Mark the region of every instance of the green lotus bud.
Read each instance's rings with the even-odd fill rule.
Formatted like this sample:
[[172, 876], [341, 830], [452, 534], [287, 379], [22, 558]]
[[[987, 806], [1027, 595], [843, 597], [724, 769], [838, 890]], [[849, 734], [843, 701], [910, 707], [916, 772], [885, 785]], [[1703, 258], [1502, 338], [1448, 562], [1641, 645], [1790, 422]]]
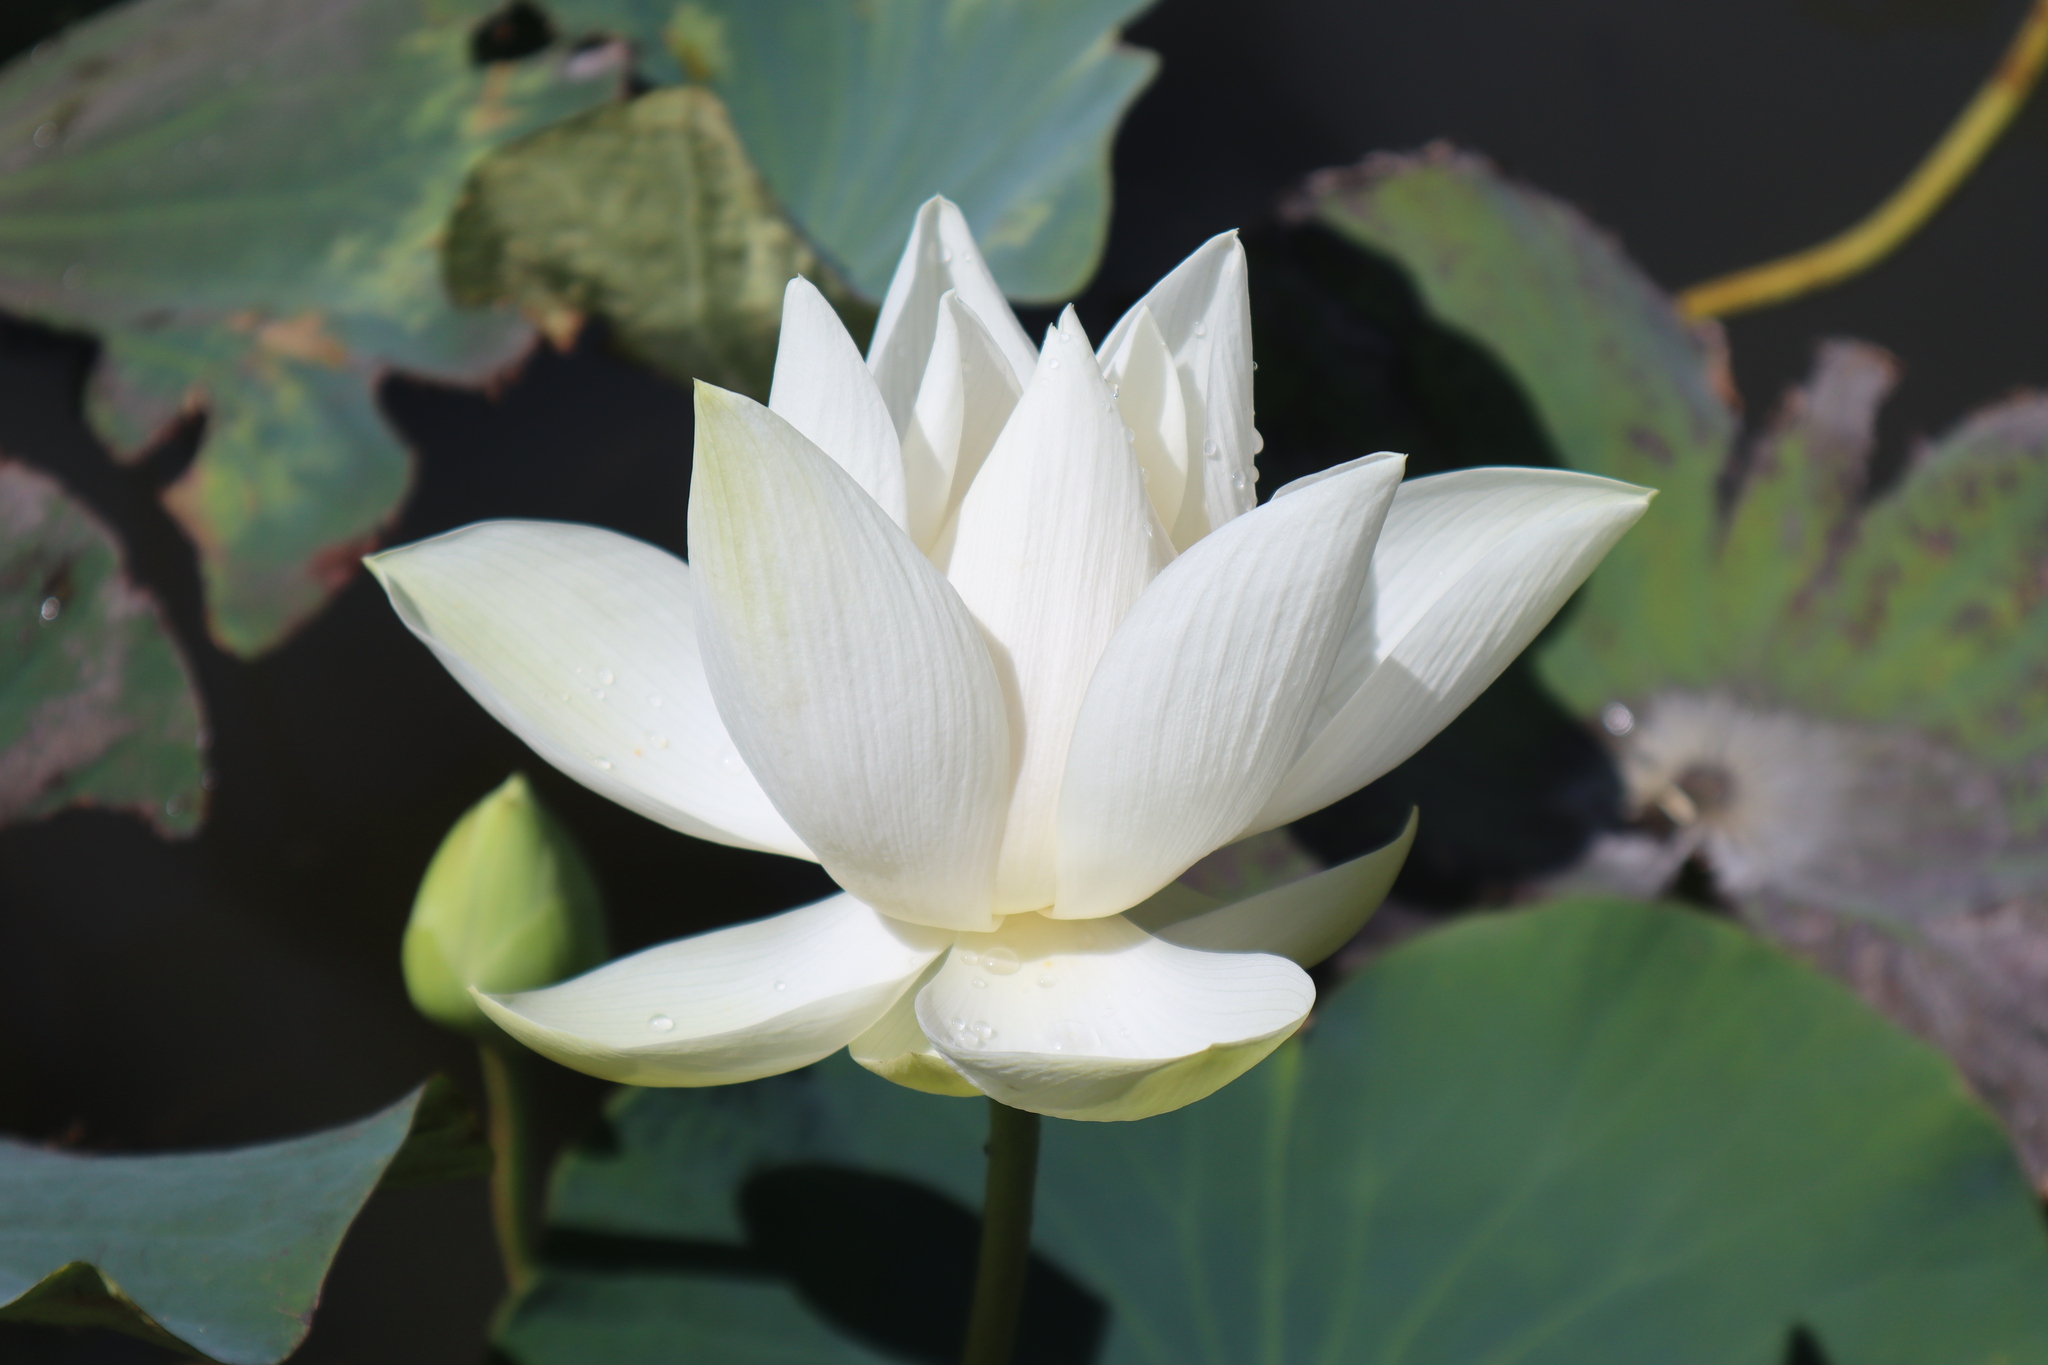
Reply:
[[486, 1039], [499, 1033], [475, 1005], [469, 986], [496, 993], [526, 990], [576, 975], [598, 964], [605, 956], [602, 906], [594, 878], [567, 832], [540, 806], [523, 775], [515, 774], [461, 817], [446, 836], [423, 877], [403, 941], [403, 970], [410, 998], [423, 1015], [446, 1027]]

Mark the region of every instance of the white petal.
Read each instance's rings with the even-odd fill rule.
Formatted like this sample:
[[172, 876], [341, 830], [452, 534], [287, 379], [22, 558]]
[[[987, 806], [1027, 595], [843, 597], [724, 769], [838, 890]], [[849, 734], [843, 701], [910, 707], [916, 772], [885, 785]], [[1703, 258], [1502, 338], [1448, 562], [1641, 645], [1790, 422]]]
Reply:
[[1073, 733], [1058, 812], [1057, 917], [1110, 915], [1139, 903], [1211, 850], [1231, 841], [1264, 804], [1296, 757], [1362, 586], [1375, 538], [1403, 469], [1402, 457], [1383, 454], [1356, 462], [1312, 488], [1275, 500], [1204, 538], [1166, 568], [1128, 617], [1097, 667]]
[[513, 1038], [562, 1065], [612, 1081], [641, 1086], [703, 1086], [743, 1082], [803, 1067], [842, 1047], [890, 1010], [951, 937], [879, 914], [845, 893], [800, 909], [649, 948], [553, 987], [505, 996], [476, 995], [485, 1012]]
[[1020, 914], [989, 935], [964, 935], [914, 1002], [919, 1023], [940, 1053], [983, 1092], [1007, 1105], [1057, 1117], [1096, 1120], [1136, 1119], [1163, 1113], [1204, 1097], [1252, 1067], [1298, 1027], [1315, 1000], [1313, 984], [1298, 966], [1274, 955], [1200, 952], [1150, 936], [1121, 916], [1073, 923]]
[[1039, 908], [1053, 903], [1055, 819], [1070, 732], [1098, 658], [1154, 573], [1152, 514], [1114, 402], [1084, 339], [1077, 341], [1063, 326], [1048, 333], [1042, 363], [961, 504], [946, 573], [989, 638], [1009, 708], [1016, 766], [994, 900], [999, 914]]
[[776, 806], [839, 884], [883, 912], [930, 925], [983, 928], [991, 922], [990, 891], [1009, 774], [1010, 739], [1000, 684], [977, 626], [951, 586], [847, 474], [775, 414], [750, 400], [700, 383], [696, 391], [696, 446], [688, 530], [698, 582], [699, 637], [713, 696], [739, 750]]
[[1176, 545], [1184, 548], [1205, 533], [1252, 509], [1256, 502], [1254, 458], [1263, 444], [1253, 424], [1253, 388], [1248, 274], [1243, 250], [1234, 231], [1213, 237], [1153, 287], [1119, 322], [1103, 343], [1102, 355], [1114, 356], [1123, 349], [1142, 311], [1151, 314], [1172, 354], [1190, 401], [1189, 452], [1201, 451], [1174, 533]]
[[1357, 933], [1388, 894], [1413, 844], [1419, 821], [1413, 810], [1402, 833], [1383, 847], [1337, 866], [1234, 902], [1218, 903], [1176, 882], [1126, 914], [1132, 922], [1167, 941], [1204, 951], [1272, 953], [1307, 967], [1326, 960]]
[[769, 407], [846, 470], [898, 525], [907, 525], [904, 463], [896, 427], [874, 378], [835, 311], [810, 281], [796, 276], [786, 287]]
[[950, 289], [939, 301], [937, 333], [902, 444], [909, 520], [904, 524], [919, 547], [929, 551], [957, 509], [961, 499], [1015, 407], [1022, 390], [991, 334], [969, 307]]
[[1481, 693], [1530, 642], [1648, 505], [1652, 491], [1572, 471], [1504, 468], [1455, 471], [1403, 484], [1389, 513], [1357, 613], [1297, 761], [1245, 834], [1271, 828], [1317, 810], [1353, 792], [1410, 756]]
[[956, 292], [994, 337], [1020, 389], [1027, 383], [1036, 363], [1036, 350], [1011, 311], [979, 251], [963, 215], [950, 201], [936, 196], [921, 207], [879, 313], [867, 358], [900, 434], [907, 428], [936, 332], [939, 300], [948, 289]]
[[670, 828], [719, 843], [812, 858], [744, 764], [713, 703], [698, 645], [694, 579], [688, 564], [655, 547], [602, 528], [563, 523], [501, 521], [476, 524], [371, 557], [366, 561], [403, 621], [486, 709], [550, 763], [598, 793]]
[[1156, 513], [1163, 527], [1174, 528], [1182, 508], [1189, 463], [1189, 412], [1173, 357], [1148, 310], [1141, 306], [1123, 344], [1104, 368], [1104, 377], [1112, 384]]
[[921, 1092], [968, 1098], [980, 1094], [936, 1049], [917, 1022], [915, 1011], [916, 987], [906, 991], [882, 1018], [848, 1044], [848, 1052], [858, 1064], [887, 1080]]

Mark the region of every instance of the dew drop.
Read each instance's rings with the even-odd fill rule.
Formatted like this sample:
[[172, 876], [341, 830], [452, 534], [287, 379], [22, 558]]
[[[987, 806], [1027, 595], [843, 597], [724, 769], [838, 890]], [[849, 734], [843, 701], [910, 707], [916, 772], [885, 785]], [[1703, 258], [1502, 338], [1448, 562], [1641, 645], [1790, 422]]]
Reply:
[[1206, 324], [1198, 320], [1194, 325], [1193, 332], [1198, 337], [1206, 335]]
[[778, 992], [782, 992], [787, 990], [787, 981], [778, 980], [773, 983], [773, 989]]
[[1101, 1038], [1094, 1028], [1080, 1021], [1066, 1019], [1047, 1031], [1047, 1044], [1050, 1051], [1088, 1052], [1101, 1046]]
[[1206, 456], [1214, 458], [1218, 455], [1218, 448], [1215, 440], [1205, 440], [1203, 447], [1203, 451]]
[[1060, 362], [1057, 357], [1051, 357], [1048, 362], [1050, 368], [1055, 369], [1059, 368]]
[[980, 1042], [985, 1044], [995, 1036], [996, 1030], [986, 1020], [976, 1020], [970, 1026]]
[[38, 613], [42, 621], [46, 623], [55, 621], [61, 613], [63, 603], [55, 595], [47, 597], [41, 602]]
[[1056, 983], [1055, 978], [1050, 975], [1040, 975], [1037, 979], [1036, 984], [1042, 988], [1052, 988]]
[[979, 964], [980, 958], [978, 954], [972, 952], [962, 953], [961, 960], [965, 965], [973, 966]]
[[987, 986], [986, 980], [979, 977], [971, 978], [971, 985], [975, 988], [979, 989]]
[[651, 1030], [657, 1032], [668, 1032], [674, 1029], [674, 1020], [665, 1014], [657, 1014], [650, 1017], [648, 1024]]
[[609, 771], [613, 766], [610, 760], [600, 757], [593, 760], [596, 766], [601, 770]]
[[605, 699], [606, 693], [604, 689], [600, 688], [598, 689], [593, 689], [593, 698], [600, 701]]
[[1246, 480], [1243, 472], [1234, 472], [1231, 476], [1230, 482], [1233, 489], [1242, 490], [1246, 485]]
[[987, 949], [983, 956], [988, 971], [995, 975], [1007, 975], [1015, 973], [1019, 968], [1020, 959], [1015, 950], [1003, 944], [996, 944]]
[[952, 252], [948, 249], [942, 249], [939, 258], [942, 264], [951, 264], [953, 257]]
[[658, 748], [665, 749], [669, 747], [670, 742], [667, 736], [663, 735], [655, 737], [655, 743]]
[[601, 669], [597, 672], [596, 681], [601, 686], [610, 686], [614, 680], [614, 675], [611, 669]]
[[955, 1019], [949, 1022], [948, 1030], [955, 1045], [964, 1048], [979, 1048], [983, 1043], [984, 1039], [969, 1022], [963, 1019]]
[[721, 761], [721, 766], [730, 772], [738, 773], [744, 770], [744, 765], [738, 754], [727, 754]]
[[39, 148], [49, 148], [55, 141], [59, 130], [57, 125], [53, 122], [46, 122], [39, 125], [34, 131], [32, 138], [34, 145]]
[[1111, 383], [1109, 386], [1112, 397], [1120, 397], [1120, 383]]
[[1124, 430], [1127, 443], [1134, 445], [1136, 440], [1136, 434], [1133, 428], [1127, 427]]

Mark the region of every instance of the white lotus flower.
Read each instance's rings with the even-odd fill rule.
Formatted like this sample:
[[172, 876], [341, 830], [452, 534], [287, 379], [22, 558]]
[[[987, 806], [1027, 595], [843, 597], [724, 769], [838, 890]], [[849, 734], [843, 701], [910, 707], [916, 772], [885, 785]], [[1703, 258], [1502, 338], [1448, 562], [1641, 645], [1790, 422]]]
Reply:
[[559, 1062], [618, 1082], [689, 1086], [743, 1081], [803, 1066], [845, 1045], [867, 1067], [903, 1083], [1077, 1119], [1142, 1118], [1201, 1098], [1259, 1061], [1302, 1023], [1315, 994], [1303, 967], [1341, 945], [1382, 896], [1405, 845], [1229, 907], [1203, 901], [1174, 880], [1209, 851], [1313, 812], [1404, 760], [1475, 697], [1528, 642], [1648, 503], [1647, 491], [1571, 472], [1476, 469], [1401, 484], [1402, 457], [1378, 454], [1299, 480], [1256, 507], [1247, 270], [1234, 234], [1214, 238], [1163, 280], [1092, 351], [1070, 309], [1037, 352], [1006, 306], [956, 208], [935, 199], [919, 215], [865, 361], [819, 292], [791, 280], [769, 405], [699, 384], [687, 563], [609, 530], [538, 522], [480, 523], [371, 560], [401, 616], [481, 703], [543, 756], [594, 790], [686, 834], [818, 861], [845, 892], [817, 904], [647, 950], [555, 987], [483, 1001], [506, 1031]]

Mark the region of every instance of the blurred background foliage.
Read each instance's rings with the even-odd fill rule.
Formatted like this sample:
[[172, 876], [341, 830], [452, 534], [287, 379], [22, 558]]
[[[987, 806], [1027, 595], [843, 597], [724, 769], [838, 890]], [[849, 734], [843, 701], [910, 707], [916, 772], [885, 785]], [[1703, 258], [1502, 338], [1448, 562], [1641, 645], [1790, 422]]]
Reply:
[[[407, 905], [441, 833], [517, 767], [590, 855], [622, 951], [824, 894], [817, 869], [670, 836], [534, 764], [423, 654], [352, 566], [359, 550], [502, 514], [596, 521], [683, 551], [691, 374], [759, 391], [787, 274], [811, 273], [860, 332], [917, 201], [941, 188], [960, 201], [1035, 326], [1069, 296], [1095, 335], [1201, 239], [1240, 226], [1250, 255], [1265, 488], [1372, 448], [1408, 450], [1414, 474], [1483, 463], [1566, 464], [1662, 487], [1652, 513], [1539, 645], [1439, 739], [1372, 788], [1295, 826], [1295, 850], [1333, 861], [1381, 843], [1420, 805], [1416, 853], [1318, 1029], [1244, 1084], [1170, 1121], [1054, 1139], [1035, 1358], [1176, 1359], [1320, 1346], [1426, 1359], [1641, 1359], [1679, 1311], [1718, 1313], [1692, 1337], [1700, 1359], [1980, 1360], [2018, 1340], [2042, 1351], [2040, 1227], [2000, 1140], [1933, 1057], [1727, 926], [1600, 901], [1460, 925], [1377, 959], [1384, 944], [1462, 913], [1564, 890], [1675, 896], [1790, 945], [1957, 1059], [2040, 1177], [2048, 1167], [2048, 963], [2042, 698], [2048, 695], [2048, 414], [2014, 386], [2042, 382], [2048, 111], [2032, 103], [1953, 202], [1895, 257], [1839, 289], [1702, 329], [1677, 316], [1668, 291], [1834, 233], [1896, 184], [1988, 70], [2023, 10], [2017, 0], [1745, 0], [1722, 6], [1276, 3], [1258, 15], [1202, 0], [969, 7], [583, 0], [496, 10], [444, 0], [149, 0], [80, 26], [93, 5], [21, 3], [0, 20], [0, 432], [0, 821], [0, 1130], [93, 1153], [277, 1139], [369, 1114], [438, 1067], [478, 1094], [468, 1051], [410, 1013], [396, 963]], [[622, 1100], [563, 1169], [553, 1274], [500, 1338], [519, 1361], [572, 1360], [601, 1320], [621, 1361], [711, 1322], [806, 1360], [948, 1357], [908, 1310], [852, 1321], [787, 1230], [789, 1206], [885, 1225], [914, 1267], [966, 1236], [974, 1140], [943, 1101], [865, 1092], [850, 1110], [829, 1067], [814, 1081]], [[303, 1361], [472, 1359], [499, 1291], [482, 1193], [473, 1182], [372, 1198], [338, 1258]], [[1374, 1104], [1310, 1088], [1298, 1163], [1361, 1193], [1338, 1225], [1295, 1227], [1287, 1191], [1185, 1216], [1179, 1285], [1094, 1262], [1087, 1166], [1135, 1143], [1250, 1143], [1304, 1069], [1357, 1075]], [[795, 1104], [833, 1111], [834, 1143], [765, 1155], [782, 1185], [719, 1169], [684, 1190], [606, 1185], [636, 1159], [694, 1172], [704, 1132], [775, 1130]], [[0, 1324], [9, 1359], [122, 1359], [119, 1339]], [[1326, 1322], [1333, 1262], [1402, 1296], [1354, 1328]], [[549, 1146], [589, 1129], [602, 1089], [546, 1072]], [[1208, 1326], [1186, 1283], [1214, 1285], [1233, 1306]], [[1427, 1230], [1478, 1222], [1486, 1238], [1438, 1250]], [[1959, 1246], [1982, 1254], [1977, 1280], [1941, 1280]], [[926, 1144], [873, 1155], [897, 1122]], [[1250, 1227], [1286, 1229], [1243, 1263]]]

